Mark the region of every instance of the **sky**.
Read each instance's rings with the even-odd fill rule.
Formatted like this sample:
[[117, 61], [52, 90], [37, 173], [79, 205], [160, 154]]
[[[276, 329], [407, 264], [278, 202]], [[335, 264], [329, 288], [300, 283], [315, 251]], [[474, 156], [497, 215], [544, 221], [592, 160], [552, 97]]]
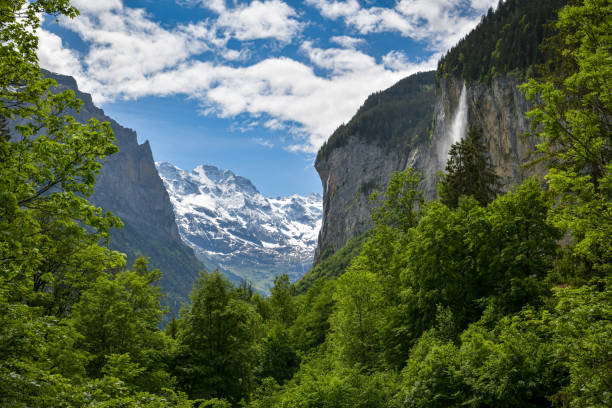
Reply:
[[439, 57], [476, 26], [488, 8], [497, 4], [498, 0], [283, 0], [71, 0], [81, 13], [76, 19], [47, 17], [39, 31], [39, 62], [42, 67], [57, 73], [74, 76], [82, 91], [92, 94], [95, 103], [121, 124], [137, 131], [140, 144], [149, 139], [155, 161], [168, 161], [188, 171], [201, 164], [211, 164], [249, 178], [265, 196], [272, 197], [323, 191], [313, 164], [317, 151], [338, 126], [348, 121], [370, 94], [387, 88], [410, 74], [435, 69]]

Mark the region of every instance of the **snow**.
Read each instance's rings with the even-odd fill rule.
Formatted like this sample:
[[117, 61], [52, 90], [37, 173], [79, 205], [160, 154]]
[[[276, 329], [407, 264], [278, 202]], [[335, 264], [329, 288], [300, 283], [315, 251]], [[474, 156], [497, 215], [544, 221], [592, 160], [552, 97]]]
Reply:
[[201, 165], [189, 172], [168, 163], [155, 163], [173, 204], [179, 230], [184, 240], [199, 254], [206, 254], [209, 258], [222, 264], [235, 265], [260, 265], [265, 260], [282, 264], [295, 263], [294, 269], [303, 271], [312, 261], [322, 220], [322, 196], [314, 193], [306, 197], [295, 195], [284, 197], [268, 198], [263, 196], [249, 180], [228, 170], [221, 170], [213, 166]]

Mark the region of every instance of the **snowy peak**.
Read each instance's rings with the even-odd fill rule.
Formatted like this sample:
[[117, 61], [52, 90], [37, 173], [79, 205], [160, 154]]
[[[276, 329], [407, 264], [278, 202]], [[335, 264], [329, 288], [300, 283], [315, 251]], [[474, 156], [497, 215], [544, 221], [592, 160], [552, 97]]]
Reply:
[[306, 197], [295, 195], [287, 197], [267, 198], [260, 193], [251, 181], [228, 170], [222, 170], [210, 165], [200, 165], [190, 172], [181, 169], [169, 163], [159, 162], [156, 166], [170, 196], [174, 209], [181, 236], [195, 251], [202, 261], [214, 264], [252, 282], [257, 289], [267, 291], [276, 276], [283, 272], [288, 273], [293, 280], [297, 280], [312, 264], [322, 217], [322, 196], [314, 193]]

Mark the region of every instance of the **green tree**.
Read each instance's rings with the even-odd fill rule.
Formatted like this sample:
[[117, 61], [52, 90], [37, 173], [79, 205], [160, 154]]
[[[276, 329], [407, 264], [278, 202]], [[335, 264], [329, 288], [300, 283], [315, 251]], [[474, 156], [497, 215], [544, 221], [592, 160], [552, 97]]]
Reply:
[[269, 300], [272, 311], [273, 317], [277, 322], [286, 327], [292, 324], [296, 317], [295, 294], [295, 287], [290, 283], [288, 275], [284, 273], [274, 279], [274, 286], [271, 288]]
[[609, 17], [612, 12], [612, 6], [607, 0], [586, 0], [568, 6], [561, 11], [556, 26], [559, 31], [556, 51], [558, 55], [557, 70], [549, 73], [540, 80], [532, 79], [521, 88], [536, 107], [527, 114], [532, 119], [533, 133], [542, 141], [537, 148], [551, 168], [547, 177], [551, 191], [560, 201], [551, 216], [552, 220], [571, 233], [571, 243], [556, 278], [564, 282], [582, 283], [596, 276], [605, 276], [612, 271], [612, 203], [612, 168], [610, 160], [612, 156], [612, 51], [612, 22]]
[[499, 190], [499, 179], [488, 159], [488, 151], [483, 142], [481, 132], [472, 127], [466, 138], [452, 145], [446, 167], [446, 171], [442, 176], [438, 186], [438, 193], [441, 201], [451, 208], [457, 208], [460, 196], [472, 196], [483, 206], [494, 200]]
[[247, 397], [253, 386], [253, 373], [255, 353], [254, 344], [257, 337], [257, 327], [259, 317], [253, 306], [238, 297], [231, 284], [218, 271], [211, 274], [203, 272], [196, 281], [191, 296], [191, 307], [184, 311], [183, 331], [179, 337], [179, 350], [175, 359], [175, 372], [179, 386], [193, 398], [223, 398], [235, 403]]
[[74, 326], [83, 337], [79, 343], [82, 348], [91, 355], [88, 370], [89, 375], [95, 378], [110, 370], [109, 364], [129, 362], [126, 367], [135, 367], [132, 374], [122, 380], [143, 390], [155, 392], [172, 384], [164, 357], [166, 342], [163, 334], [158, 328], [164, 313], [160, 304], [161, 290], [158, 285], [161, 275], [159, 269], [149, 270], [147, 259], [138, 258], [132, 269], [120, 272], [113, 277], [106, 275], [99, 277], [92, 286], [83, 293], [80, 300], [74, 307], [72, 318]]
[[275, 381], [281, 384], [291, 378], [295, 372], [299, 368], [300, 360], [293, 346], [293, 343], [286, 328], [276, 324], [266, 330], [266, 334], [261, 340], [259, 345], [260, 349], [260, 363], [256, 371], [257, 376], [260, 378], [272, 377]]
[[424, 197], [418, 188], [422, 180], [422, 176], [412, 168], [409, 168], [404, 171], [392, 174], [388, 185], [383, 195], [377, 192], [372, 194], [370, 200], [379, 206], [373, 210], [372, 219], [375, 224], [405, 231], [415, 225], [418, 220], [418, 210], [424, 202]]
[[605, 280], [591, 282], [591, 284], [578, 288], [558, 288], [554, 296], [558, 301], [549, 324], [555, 335], [554, 343], [569, 372], [570, 383], [554, 397], [561, 405], [573, 407], [606, 407], [612, 404], [612, 349], [612, 299], [611, 280], [608, 276]]
[[364, 366], [373, 367], [377, 365], [379, 358], [378, 332], [382, 317], [383, 308], [382, 287], [377, 276], [364, 266], [362, 257], [358, 257], [353, 262], [345, 274], [338, 279], [334, 296], [335, 305], [333, 314], [330, 318], [330, 343], [339, 360], [344, 362], [351, 366], [358, 363]]
[[336, 280], [332, 279], [318, 279], [306, 293], [297, 299], [298, 309], [297, 317], [294, 323], [289, 329], [294, 343], [297, 349], [305, 354], [311, 353], [315, 350], [323, 345], [329, 333], [329, 318], [333, 310], [334, 301], [333, 294], [335, 290]]
[[527, 114], [533, 120], [532, 125], [541, 142], [538, 148], [553, 168], [568, 172], [590, 175], [592, 182], [598, 185], [612, 156], [612, 66], [611, 57], [612, 39], [609, 34], [612, 29], [612, 22], [609, 17], [612, 7], [607, 0], [584, 0], [586, 1], [565, 7], [560, 13], [556, 26], [559, 31], [559, 47], [557, 51], [560, 55], [559, 72], [552, 72], [542, 80], [533, 79], [523, 86], [523, 90], [536, 107]]
[[[69, 110], [78, 110], [81, 104], [72, 91], [57, 93], [52, 92], [55, 81], [44, 78], [38, 66], [36, 54], [38, 43], [36, 32], [43, 13], [73, 17], [77, 16], [77, 10], [70, 6], [68, 0], [10, 0], [0, 3], [0, 117], [11, 120], [15, 125], [11, 137], [0, 137], [0, 230], [4, 232], [0, 237], [0, 284], [12, 286], [11, 295], [18, 299], [29, 297], [32, 291], [45, 292], [52, 283], [55, 271], [62, 268], [75, 256], [81, 257], [102, 240], [107, 239], [109, 228], [122, 225], [117, 218], [88, 203], [87, 197], [92, 194], [96, 175], [105, 157], [117, 151], [110, 125], [92, 120], [87, 124], [80, 124], [65, 113]], [[108, 268], [117, 267], [117, 257], [109, 256]]]

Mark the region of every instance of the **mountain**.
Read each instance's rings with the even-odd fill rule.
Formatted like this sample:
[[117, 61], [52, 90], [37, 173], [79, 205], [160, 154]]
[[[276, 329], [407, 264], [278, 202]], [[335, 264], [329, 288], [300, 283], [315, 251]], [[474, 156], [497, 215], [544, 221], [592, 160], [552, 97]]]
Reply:
[[533, 152], [537, 141], [523, 135], [530, 130], [530, 121], [524, 116], [530, 106], [518, 86], [524, 82], [527, 73], [533, 74], [537, 65], [546, 62], [546, 57], [539, 43], [552, 32], [549, 23], [567, 0], [510, 0], [500, 3], [497, 10], [488, 13], [478, 26], [441, 59], [437, 72], [420, 73], [404, 79], [387, 90], [371, 95], [350, 121], [336, 130], [319, 152], [315, 164], [323, 186], [324, 215], [315, 260], [317, 265], [372, 227], [371, 218], [372, 207], [368, 198], [372, 191], [385, 191], [391, 173], [413, 167], [424, 175], [422, 189], [428, 199], [436, 197], [436, 174], [444, 169], [451, 144], [461, 139], [468, 129], [475, 126], [484, 136], [489, 158], [501, 180], [504, 191], [539, 172], [539, 166], [524, 166], [535, 158]]
[[70, 112], [78, 121], [84, 123], [91, 118], [110, 123], [114, 132], [119, 152], [109, 157], [104, 164], [96, 180], [95, 192], [89, 201], [120, 217], [124, 224], [124, 229], [111, 230], [110, 247], [127, 255], [128, 267], [140, 255], [150, 257], [150, 266], [162, 269], [161, 285], [167, 297], [166, 302], [171, 312], [176, 314], [182, 303], [187, 301], [194, 280], [203, 266], [194, 255], [193, 250], [183, 243], [179, 234], [169, 196], [156, 170], [149, 143], [138, 144], [136, 132], [120, 125], [92, 103], [91, 95], [79, 91], [75, 79], [71, 77], [45, 72], [46, 76], [54, 79], [58, 84], [57, 91], [72, 89], [83, 102], [80, 112]]
[[369, 198], [372, 192], [384, 189], [388, 183], [391, 173], [405, 169], [416, 151], [430, 140], [432, 129], [432, 118], [435, 106], [435, 72], [427, 72], [413, 75], [400, 81], [389, 89], [371, 95], [350, 121], [337, 129], [318, 153], [315, 164], [323, 185], [323, 199], [324, 213], [315, 260], [318, 263], [344, 246], [350, 239], [363, 233], [371, 227], [371, 204]]
[[322, 213], [322, 196], [314, 193], [306, 197], [295, 195], [289, 197], [265, 198], [250, 181], [227, 170], [222, 170], [212, 166], [202, 165], [190, 172], [181, 169], [169, 163], [156, 163], [158, 171], [166, 187], [173, 205], [180, 233], [186, 243], [193, 248], [198, 258], [208, 265], [215, 264], [223, 271], [228, 271], [252, 283], [255, 289], [266, 293], [272, 285], [274, 277], [286, 272], [292, 281], [299, 279], [312, 265]]

